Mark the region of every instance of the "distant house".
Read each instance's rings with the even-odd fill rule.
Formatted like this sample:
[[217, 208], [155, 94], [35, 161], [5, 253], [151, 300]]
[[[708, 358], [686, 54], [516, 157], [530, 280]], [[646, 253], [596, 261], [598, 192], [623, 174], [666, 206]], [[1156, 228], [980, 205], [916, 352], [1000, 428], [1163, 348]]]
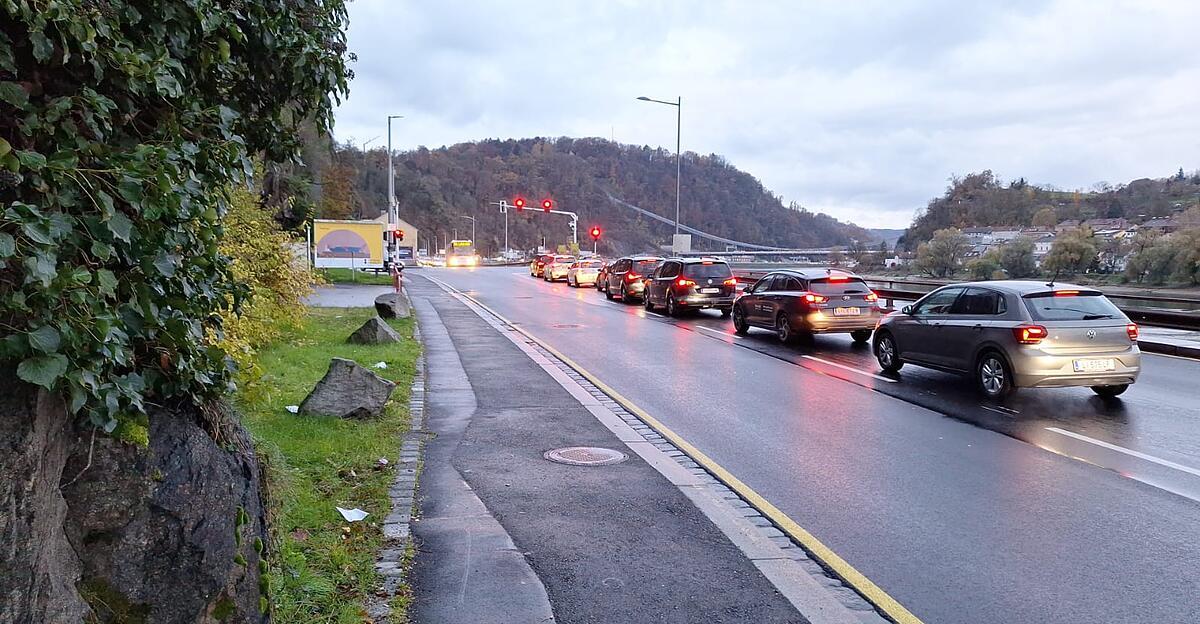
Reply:
[[1059, 223], [1055, 228], [1056, 232], [1061, 232], [1066, 230], [1078, 228], [1082, 223], [1078, 220], [1073, 219], [1069, 220], [1065, 220]]
[[1156, 230], [1164, 234], [1176, 231], [1180, 227], [1176, 219], [1169, 217], [1157, 217], [1149, 220], [1142, 224], [1141, 228]]
[[974, 244], [986, 244], [991, 243], [994, 237], [992, 228], [977, 227], [967, 228], [962, 230], [963, 235], [967, 237], [970, 242]]
[[1082, 225], [1090, 228], [1095, 231], [1106, 230], [1125, 230], [1131, 225], [1125, 218], [1099, 218], [1086, 220]]
[[1040, 267], [1044, 258], [1050, 251], [1055, 240], [1054, 235], [1047, 235], [1033, 240], [1034, 246], [1034, 256], [1036, 265]]

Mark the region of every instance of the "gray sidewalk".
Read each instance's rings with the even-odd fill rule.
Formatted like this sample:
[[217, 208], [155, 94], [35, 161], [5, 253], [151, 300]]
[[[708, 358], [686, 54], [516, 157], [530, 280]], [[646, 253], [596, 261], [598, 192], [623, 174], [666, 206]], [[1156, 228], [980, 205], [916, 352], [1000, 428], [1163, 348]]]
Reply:
[[1143, 351], [1200, 359], [1200, 332], [1195, 331], [1141, 326], [1138, 344]]
[[[414, 589], [413, 620], [418, 623], [481, 622], [545, 622], [551, 609], [556, 622], [806, 622], [752, 562], [675, 486], [621, 442], [540, 366], [461, 302], [425, 280], [411, 280], [407, 285], [426, 343], [430, 394], [426, 423], [438, 435], [429, 442], [417, 497], [422, 519], [412, 525], [418, 549], [412, 584]], [[553, 464], [542, 457], [544, 451], [567, 446], [600, 446], [624, 451], [630, 457], [623, 463], [598, 468]]]

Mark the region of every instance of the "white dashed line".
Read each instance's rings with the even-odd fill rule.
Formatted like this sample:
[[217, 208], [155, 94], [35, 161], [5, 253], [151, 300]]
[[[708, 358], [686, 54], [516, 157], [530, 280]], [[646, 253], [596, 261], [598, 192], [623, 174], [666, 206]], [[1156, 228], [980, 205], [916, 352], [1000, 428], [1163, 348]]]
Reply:
[[1055, 427], [1046, 427], [1045, 430], [1088, 443], [1110, 450], [1193, 475], [1200, 476], [1200, 469], [1194, 468], [1163, 459], [1137, 451], [1129, 449], [1083, 435]]
[[883, 381], [890, 383], [897, 383], [897, 381], [883, 376], [861, 370], [824, 359], [806, 354], [801, 356], [806, 359], [812, 360], [850, 372], [871, 377]]

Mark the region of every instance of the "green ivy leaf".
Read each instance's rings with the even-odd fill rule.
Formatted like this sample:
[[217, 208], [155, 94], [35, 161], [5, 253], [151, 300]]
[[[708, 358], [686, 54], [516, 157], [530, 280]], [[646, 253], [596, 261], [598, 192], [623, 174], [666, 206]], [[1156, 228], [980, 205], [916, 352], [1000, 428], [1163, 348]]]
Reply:
[[161, 254], [153, 263], [155, 267], [163, 276], [168, 277], [174, 276], [176, 269], [176, 265], [178, 261], [178, 257], [173, 255], [165, 254]]
[[54, 354], [33, 357], [23, 360], [17, 367], [17, 376], [26, 382], [40, 386], [47, 389], [52, 389], [53, 385], [66, 372], [68, 363], [67, 358], [60, 354]]
[[91, 253], [102, 261], [106, 261], [111, 258], [113, 251], [112, 246], [107, 243], [97, 240], [92, 242], [91, 247]]
[[102, 293], [107, 294], [113, 294], [118, 284], [118, 280], [113, 272], [107, 269], [101, 269], [97, 271], [97, 283]]
[[52, 254], [45, 254], [40, 252], [36, 254], [25, 258], [23, 264], [27, 271], [28, 278], [35, 280], [40, 281], [43, 286], [48, 288], [57, 274], [56, 266], [57, 258]]
[[107, 227], [115, 237], [127, 243], [131, 241], [132, 223], [130, 219], [120, 212], [116, 212], [107, 220]]
[[61, 338], [59, 332], [54, 328], [48, 325], [46, 325], [28, 333], [28, 339], [31, 347], [36, 350], [48, 354], [57, 352], [61, 343]]
[[0, 137], [0, 158], [7, 156], [11, 151], [11, 144], [6, 140], [2, 137]]
[[14, 237], [6, 233], [0, 232], [0, 258], [7, 258], [13, 256], [15, 252], [15, 241]]
[[46, 245], [53, 245], [55, 241], [50, 232], [46, 224], [39, 222], [27, 222], [22, 224], [22, 230], [28, 238], [38, 243]]
[[53, 44], [45, 34], [39, 31], [34, 31], [29, 34], [30, 41], [33, 45], [33, 52], [34, 56], [38, 61], [43, 62], [48, 60], [53, 51]]
[[36, 171], [42, 169], [46, 163], [46, 158], [42, 154], [32, 151], [17, 151], [16, 153], [21, 166]]
[[[20, 84], [13, 82], [0, 82], [0, 99], [19, 109], [23, 108], [28, 100], [28, 94]], [[6, 152], [0, 147], [0, 156]]]

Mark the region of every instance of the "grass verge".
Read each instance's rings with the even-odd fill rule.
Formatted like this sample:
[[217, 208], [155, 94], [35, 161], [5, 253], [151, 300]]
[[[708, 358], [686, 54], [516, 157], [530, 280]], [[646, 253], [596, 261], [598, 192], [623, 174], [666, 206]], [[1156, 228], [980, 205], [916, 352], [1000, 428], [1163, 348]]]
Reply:
[[[382, 545], [381, 524], [391, 505], [387, 493], [392, 480], [402, 434], [407, 427], [409, 390], [420, 348], [412, 338], [412, 319], [388, 321], [405, 339], [401, 344], [372, 346], [346, 344], [345, 338], [376, 312], [366, 308], [330, 309], [310, 308], [301, 327], [285, 333], [275, 344], [259, 352], [263, 375], [239, 394], [239, 407], [268, 467], [273, 543], [270, 578], [273, 621], [280, 623], [362, 623], [365, 600], [379, 583], [373, 564]], [[350, 358], [369, 368], [382, 360], [388, 368], [372, 370], [398, 384], [382, 418], [374, 420], [346, 420], [289, 414], [285, 406], [298, 405], [326, 371], [331, 357]], [[346, 523], [334, 507], [360, 508], [371, 514], [364, 522]], [[381, 456], [389, 459], [387, 468], [377, 465]]]
[[337, 284], [346, 284], [353, 283], [371, 285], [392, 285], [392, 279], [390, 275], [386, 273], [378, 273], [362, 271], [353, 271], [347, 268], [328, 268], [320, 270], [320, 273], [327, 282]]

